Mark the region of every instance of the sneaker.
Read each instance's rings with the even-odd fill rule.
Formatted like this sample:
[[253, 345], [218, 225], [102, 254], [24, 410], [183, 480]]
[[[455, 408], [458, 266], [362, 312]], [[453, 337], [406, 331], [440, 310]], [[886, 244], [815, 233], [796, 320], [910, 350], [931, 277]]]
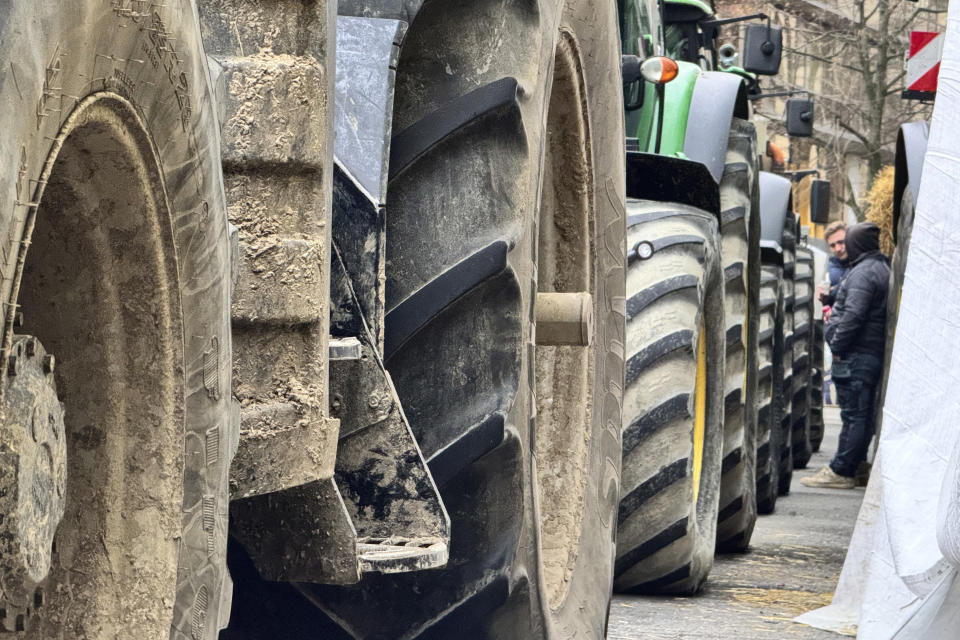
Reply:
[[856, 479], [853, 477], [842, 476], [836, 473], [828, 466], [824, 466], [814, 475], [802, 478], [800, 481], [804, 486], [818, 488], [853, 489], [856, 485]]

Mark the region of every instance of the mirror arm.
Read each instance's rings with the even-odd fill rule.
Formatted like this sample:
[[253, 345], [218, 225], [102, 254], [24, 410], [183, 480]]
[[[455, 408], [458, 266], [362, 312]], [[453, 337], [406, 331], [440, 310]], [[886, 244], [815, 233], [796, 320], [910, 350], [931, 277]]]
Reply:
[[794, 181], [799, 181], [806, 177], [811, 175], [815, 175], [820, 179], [820, 171], [817, 169], [804, 169], [806, 170], [785, 171], [781, 172], [785, 175], [790, 177]]
[[747, 98], [751, 101], [759, 100], [763, 98], [792, 96], [798, 94], [806, 94], [807, 96], [812, 98], [812, 92], [804, 89], [799, 89], [795, 90], [788, 90], [764, 93], [749, 94]]
[[767, 27], [770, 28], [771, 24], [771, 17], [764, 13], [757, 13], [748, 15], [731, 18], [712, 20], [700, 22], [699, 25], [702, 32], [705, 46], [716, 37], [718, 27], [729, 24], [756, 19], [763, 19], [767, 20]]
[[713, 20], [701, 22], [701, 28], [714, 28], [728, 24], [750, 20], [757, 19], [765, 19], [770, 27], [770, 17], [764, 13], [757, 13], [753, 14], [731, 18]]

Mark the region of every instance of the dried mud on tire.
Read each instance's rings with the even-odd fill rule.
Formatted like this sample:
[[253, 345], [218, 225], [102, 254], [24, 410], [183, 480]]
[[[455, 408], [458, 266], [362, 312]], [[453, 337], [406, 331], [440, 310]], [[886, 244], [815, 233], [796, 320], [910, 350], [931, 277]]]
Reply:
[[[0, 172], [6, 238], [17, 239], [5, 248], [2, 266], [5, 309], [22, 303], [26, 322], [17, 332], [33, 332], [57, 358], [57, 386], [65, 405], [68, 462], [66, 516], [60, 528], [44, 603], [25, 622], [26, 636], [216, 638], [229, 609], [230, 583], [225, 564], [229, 466], [238, 435], [231, 404], [230, 270], [228, 233], [218, 152], [216, 122], [193, 3], [177, 0], [136, 12], [131, 2], [30, 0], [4, 3], [0, 10], [0, 87], [0, 147], [8, 161]], [[12, 315], [6, 316], [5, 345], [11, 344]], [[67, 327], [60, 305], [76, 310]]]

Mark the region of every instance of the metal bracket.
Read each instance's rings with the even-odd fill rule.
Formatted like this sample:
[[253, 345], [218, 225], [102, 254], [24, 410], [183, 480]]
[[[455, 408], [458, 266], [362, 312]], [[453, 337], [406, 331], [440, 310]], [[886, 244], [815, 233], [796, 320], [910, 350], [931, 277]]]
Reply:
[[[358, 337], [362, 350], [361, 359], [333, 361], [330, 365], [331, 412], [341, 420], [335, 479], [356, 530], [361, 546], [362, 556], [361, 566], [364, 570], [390, 572], [429, 568], [444, 565], [447, 559], [449, 535], [449, 519], [433, 479], [403, 412], [396, 390], [368, 331]], [[338, 251], [334, 248], [334, 272], [345, 270]], [[355, 314], [362, 318], [358, 303], [354, 297]]]
[[262, 577], [268, 580], [321, 584], [354, 584], [367, 572], [396, 573], [445, 566], [449, 555], [450, 521], [432, 477], [403, 412], [390, 377], [374, 344], [338, 250], [334, 246], [332, 276], [348, 289], [341, 303], [350, 306], [344, 310], [364, 329], [360, 335], [331, 341], [330, 380], [331, 414], [341, 420], [334, 478], [312, 482], [272, 493], [232, 501], [233, 535], [244, 546]]

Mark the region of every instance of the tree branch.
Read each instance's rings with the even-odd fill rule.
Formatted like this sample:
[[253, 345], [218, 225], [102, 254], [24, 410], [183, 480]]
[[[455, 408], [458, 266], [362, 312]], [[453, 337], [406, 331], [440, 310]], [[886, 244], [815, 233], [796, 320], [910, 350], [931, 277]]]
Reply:
[[847, 197], [844, 203], [853, 209], [858, 220], [863, 220], [864, 216], [862, 209], [856, 199], [856, 194], [845, 166], [841, 170], [847, 190]]
[[869, 151], [871, 145], [869, 141], [865, 136], [848, 125], [844, 122], [840, 121], [838, 123], [841, 128], [847, 131], [853, 135], [860, 140]]
[[888, 91], [887, 95], [891, 95], [890, 90], [896, 85], [898, 85], [900, 80], [905, 77], [906, 71], [901, 71], [886, 85], [885, 89]]

